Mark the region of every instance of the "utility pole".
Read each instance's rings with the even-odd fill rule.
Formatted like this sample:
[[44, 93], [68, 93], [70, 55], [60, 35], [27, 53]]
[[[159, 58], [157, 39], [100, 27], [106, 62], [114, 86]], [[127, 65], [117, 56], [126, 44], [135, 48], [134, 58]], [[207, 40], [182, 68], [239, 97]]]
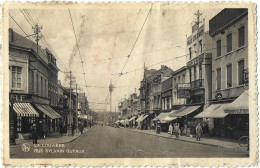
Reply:
[[72, 113], [71, 115], [72, 111], [72, 93], [71, 89], [72, 81], [72, 75], [70, 70], [70, 84], [69, 82], [70, 86], [70, 107], [69, 116], [69, 120], [68, 135], [71, 136], [72, 136], [72, 126], [71, 128], [72, 124]]
[[110, 116], [112, 113], [112, 96], [113, 88], [114, 88], [110, 79], [109, 91], [110, 93]]
[[[32, 27], [33, 31], [34, 29], [34, 33], [36, 44], [36, 61], [34, 62], [37, 62], [37, 66], [36, 67], [40, 66], [39, 65], [39, 41], [42, 36], [40, 33], [42, 28], [42, 27], [37, 24], [39, 23], [36, 23], [35, 27]], [[37, 94], [39, 94], [39, 80], [37, 77], [36, 82], [37, 80], [36, 85], [36, 90], [37, 88], [36, 93]], [[38, 76], [39, 71], [37, 67], [36, 70], [36, 75]]]
[[76, 111], [76, 132], [78, 132], [78, 98], [77, 87], [77, 83], [76, 86], [76, 109], [75, 107]]

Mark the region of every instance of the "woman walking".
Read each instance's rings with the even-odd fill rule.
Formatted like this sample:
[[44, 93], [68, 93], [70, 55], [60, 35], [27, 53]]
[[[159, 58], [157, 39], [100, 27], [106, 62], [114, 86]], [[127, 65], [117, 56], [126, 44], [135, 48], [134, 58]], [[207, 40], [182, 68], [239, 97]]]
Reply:
[[201, 123], [199, 123], [196, 128], [196, 135], [197, 141], [200, 141], [201, 135], [203, 133], [202, 128], [200, 124]]

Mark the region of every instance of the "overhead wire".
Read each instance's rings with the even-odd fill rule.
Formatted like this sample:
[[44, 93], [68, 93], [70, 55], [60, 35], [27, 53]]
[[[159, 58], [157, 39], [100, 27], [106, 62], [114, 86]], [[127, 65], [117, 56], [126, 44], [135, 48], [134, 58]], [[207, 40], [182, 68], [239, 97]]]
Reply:
[[72, 16], [70, 10], [71, 9], [68, 9], [70, 18], [72, 25], [73, 30], [75, 39], [76, 41], [76, 46], [78, 50], [82, 65], [81, 63], [82, 67], [82, 69], [84, 76], [84, 78], [85, 86], [90, 97], [90, 94], [86, 83], [86, 79], [84, 67], [83, 61], [80, 50], [77, 37], [76, 34], [73, 21]]

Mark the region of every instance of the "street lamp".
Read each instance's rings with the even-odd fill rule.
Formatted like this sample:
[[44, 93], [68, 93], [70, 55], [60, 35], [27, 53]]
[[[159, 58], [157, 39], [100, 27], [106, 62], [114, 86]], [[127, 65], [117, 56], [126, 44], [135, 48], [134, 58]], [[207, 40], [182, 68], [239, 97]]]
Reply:
[[9, 109], [9, 129], [10, 141], [10, 145], [16, 145], [15, 138], [16, 134], [15, 133], [14, 120], [13, 107], [14, 99], [13, 90], [11, 90], [11, 93], [9, 95], [9, 101], [10, 99], [11, 107]]

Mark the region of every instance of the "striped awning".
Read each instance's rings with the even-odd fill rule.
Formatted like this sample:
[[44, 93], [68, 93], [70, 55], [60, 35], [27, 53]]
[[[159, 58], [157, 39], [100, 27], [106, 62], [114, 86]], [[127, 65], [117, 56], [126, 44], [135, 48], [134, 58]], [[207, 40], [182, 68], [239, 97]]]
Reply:
[[55, 118], [61, 118], [63, 117], [49, 106], [47, 105], [42, 105], [45, 109], [55, 116]]
[[30, 103], [14, 103], [13, 106], [14, 111], [16, 112], [18, 116], [34, 117], [39, 117], [39, 115], [35, 109], [34, 109]]
[[46, 115], [52, 119], [62, 118], [61, 117], [61, 116], [50, 107], [47, 105], [43, 105], [35, 104], [38, 109]]

